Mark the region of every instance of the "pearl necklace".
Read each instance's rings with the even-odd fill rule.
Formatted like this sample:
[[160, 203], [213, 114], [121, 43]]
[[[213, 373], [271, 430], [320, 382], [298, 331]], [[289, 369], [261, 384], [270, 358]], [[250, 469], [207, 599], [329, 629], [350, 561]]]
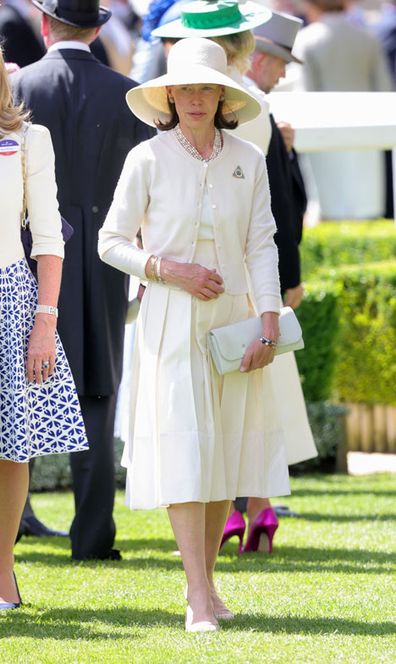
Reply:
[[192, 144], [188, 140], [184, 135], [178, 123], [174, 130], [176, 136], [179, 142], [186, 151], [192, 156], [198, 160], [208, 162], [214, 159], [218, 156], [222, 149], [222, 139], [221, 132], [215, 127], [215, 135], [212, 152], [208, 158], [204, 158]]

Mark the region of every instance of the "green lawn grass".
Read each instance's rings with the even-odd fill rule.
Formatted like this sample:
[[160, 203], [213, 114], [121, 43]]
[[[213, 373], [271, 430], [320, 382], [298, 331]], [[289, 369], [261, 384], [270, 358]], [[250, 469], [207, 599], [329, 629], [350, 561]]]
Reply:
[[[236, 555], [236, 542], [229, 542], [218, 562], [218, 585], [230, 608], [238, 614], [236, 620], [215, 634], [185, 634], [183, 625], [185, 605], [183, 598], [184, 579], [165, 511], [131, 512], [124, 507], [121, 492], [117, 497], [118, 544], [123, 553], [123, 562], [71, 563], [68, 540], [23, 538], [16, 548], [17, 574], [24, 601], [22, 609], [0, 615], [0, 664], [30, 663], [85, 664], [151, 662], [282, 663], [396, 663], [395, 595], [394, 572], [396, 501], [395, 476], [379, 475], [369, 477], [313, 476], [292, 479], [292, 497], [280, 500], [299, 514], [298, 518], [283, 518], [275, 539], [273, 556], [262, 554]], [[50, 525], [67, 529], [72, 513], [71, 493], [56, 494], [48, 493], [34, 496], [34, 504], [39, 515]]]

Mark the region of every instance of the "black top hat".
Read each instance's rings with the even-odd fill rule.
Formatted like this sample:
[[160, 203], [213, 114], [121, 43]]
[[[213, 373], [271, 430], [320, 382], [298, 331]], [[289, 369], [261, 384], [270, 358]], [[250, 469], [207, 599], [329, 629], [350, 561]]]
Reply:
[[32, 0], [33, 4], [42, 12], [61, 22], [74, 27], [88, 28], [99, 27], [108, 21], [111, 16], [111, 11], [99, 6], [99, 0]]

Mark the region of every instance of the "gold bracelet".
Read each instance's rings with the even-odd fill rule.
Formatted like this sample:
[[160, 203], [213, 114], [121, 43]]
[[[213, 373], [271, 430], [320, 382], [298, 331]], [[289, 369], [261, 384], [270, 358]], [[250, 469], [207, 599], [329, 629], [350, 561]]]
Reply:
[[157, 282], [161, 283], [165, 283], [165, 282], [161, 275], [161, 264], [162, 258], [157, 256], [155, 261], [154, 264], [154, 271]]
[[146, 264], [146, 270], [145, 270], [147, 278], [150, 280], [156, 280], [156, 276], [154, 270], [154, 264], [157, 256], [151, 255], [148, 260]]

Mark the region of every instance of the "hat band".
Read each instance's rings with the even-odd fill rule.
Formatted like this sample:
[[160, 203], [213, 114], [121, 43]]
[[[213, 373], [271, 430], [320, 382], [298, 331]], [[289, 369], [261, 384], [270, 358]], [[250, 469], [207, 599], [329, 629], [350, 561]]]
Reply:
[[182, 26], [193, 29], [212, 29], [231, 26], [234, 22], [235, 24], [243, 18], [237, 3], [233, 2], [224, 2], [224, 4], [216, 4], [216, 11], [204, 13], [182, 11], [181, 16]]
[[288, 45], [280, 43], [269, 38], [264, 37], [260, 35], [255, 35], [255, 38], [256, 42], [271, 45], [277, 46], [286, 50], [290, 52], [291, 53], [292, 52], [292, 48]]

